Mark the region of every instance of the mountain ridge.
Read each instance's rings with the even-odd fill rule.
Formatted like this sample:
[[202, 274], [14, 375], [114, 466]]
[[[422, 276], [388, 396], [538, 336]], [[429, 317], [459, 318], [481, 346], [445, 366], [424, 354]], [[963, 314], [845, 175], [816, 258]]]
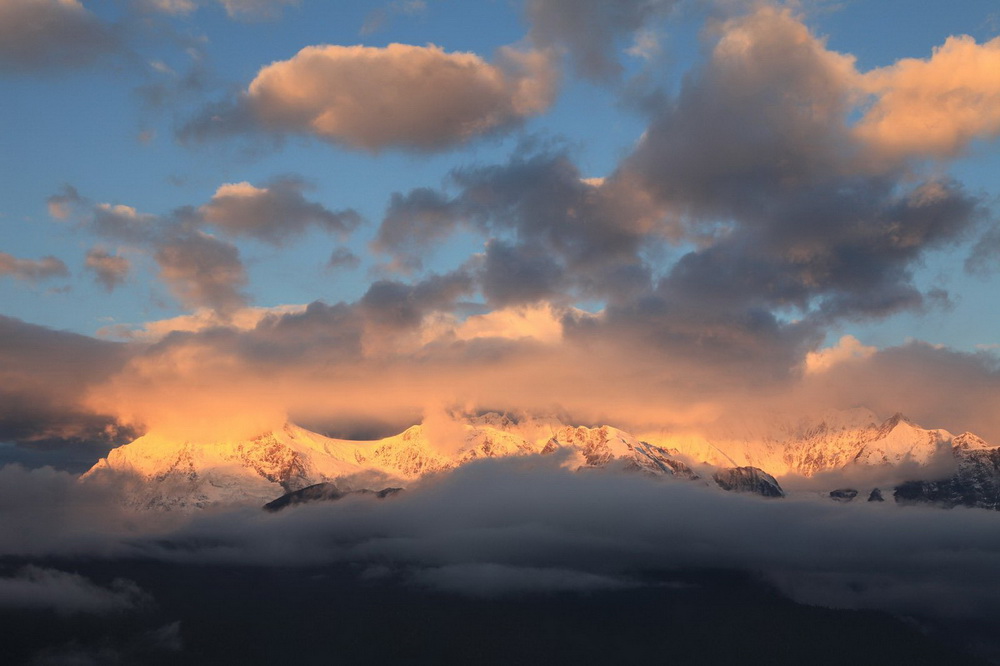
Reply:
[[986, 487], [983, 464], [976, 467], [967, 461], [995, 449], [971, 432], [955, 436], [945, 430], [920, 428], [899, 413], [881, 422], [868, 409], [826, 413], [817, 420], [802, 418], [777, 424], [767, 432], [748, 428], [740, 439], [731, 431], [713, 439], [642, 438], [610, 425], [595, 427], [565, 425], [554, 419], [516, 419], [495, 412], [454, 421], [445, 435], [424, 424], [411, 426], [399, 434], [377, 440], [361, 441], [331, 438], [290, 423], [248, 439], [201, 443], [173, 440], [150, 433], [111, 451], [80, 478], [86, 481], [124, 481], [123, 501], [132, 507], [191, 510], [217, 504], [246, 503], [260, 504], [316, 484], [333, 483], [347, 492], [375, 487], [404, 486], [428, 474], [441, 473], [482, 458], [545, 455], [564, 450], [567, 457], [564, 465], [578, 470], [614, 468], [659, 477], [728, 486], [718, 479], [737, 479], [736, 489], [777, 497], [784, 494], [776, 478], [795, 473], [805, 477], [836, 470], [893, 468], [908, 463], [927, 470], [934, 461], [945, 461], [949, 470], [979, 474], [981, 487]]

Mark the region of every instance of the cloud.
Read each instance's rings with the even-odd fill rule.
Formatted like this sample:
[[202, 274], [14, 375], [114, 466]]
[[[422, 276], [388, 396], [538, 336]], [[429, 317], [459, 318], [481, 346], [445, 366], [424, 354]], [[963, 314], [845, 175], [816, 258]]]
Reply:
[[392, 44], [384, 48], [330, 45], [305, 47], [291, 59], [263, 67], [238, 100], [205, 112], [186, 126], [181, 136], [198, 138], [251, 130], [312, 135], [333, 143], [375, 152], [388, 148], [428, 151], [446, 149], [487, 133], [504, 131], [547, 109], [555, 95], [556, 75], [543, 52], [519, 52], [506, 47], [498, 52], [497, 64], [491, 64], [470, 53], [448, 53], [433, 44], [426, 47]]
[[980, 275], [989, 275], [1000, 263], [1000, 226], [995, 224], [988, 228], [974, 245], [964, 264], [966, 271]]
[[219, 0], [229, 17], [242, 20], [267, 20], [277, 18], [281, 13], [283, 8], [287, 6], [295, 6], [299, 4], [299, 0]]
[[288, 314], [301, 313], [307, 308], [303, 305], [283, 305], [270, 307], [248, 307], [229, 312], [226, 317], [222, 317], [217, 311], [210, 308], [199, 308], [192, 313], [166, 319], [146, 322], [139, 325], [114, 325], [98, 331], [99, 337], [148, 342], [154, 342], [174, 332], [197, 332], [222, 327], [227, 327], [239, 330], [251, 330], [267, 318]]
[[8, 253], [0, 252], [0, 276], [11, 276], [18, 280], [33, 281], [48, 279], [55, 277], [65, 277], [69, 275], [69, 271], [63, 261], [53, 256], [47, 256], [38, 260], [20, 259]]
[[184, 15], [189, 14], [197, 8], [197, 4], [192, 0], [139, 0], [138, 5], [147, 9], [172, 15]]
[[95, 340], [86, 336], [53, 330], [25, 323], [13, 318], [0, 316], [0, 441], [13, 441], [26, 446], [43, 447], [70, 444], [92, 451], [105, 451], [113, 445], [120, 443], [132, 433], [126, 430], [119, 431], [114, 419], [105, 413], [92, 411], [81, 404], [83, 395], [89, 386], [102, 382], [119, 370], [127, 355], [127, 350], [122, 346]]
[[75, 207], [82, 205], [86, 202], [76, 189], [70, 185], [64, 185], [59, 193], [50, 196], [46, 199], [49, 214], [54, 218], [61, 220], [65, 220], [70, 217]]
[[425, 12], [427, 7], [425, 0], [395, 0], [373, 10], [368, 15], [360, 30], [360, 35], [369, 35], [384, 29], [389, 22], [394, 16], [401, 15], [413, 16]]
[[332, 252], [327, 264], [328, 269], [354, 269], [361, 265], [361, 259], [345, 247], [338, 247]]
[[167, 238], [157, 245], [154, 257], [160, 269], [159, 275], [180, 302], [191, 308], [210, 307], [224, 314], [245, 306], [248, 298], [241, 290], [248, 281], [237, 247], [202, 232], [196, 232]]
[[370, 319], [378, 325], [394, 329], [402, 329], [415, 327], [423, 321], [424, 316], [433, 311], [450, 309], [457, 299], [472, 292], [473, 284], [471, 277], [461, 270], [443, 275], [433, 275], [414, 285], [410, 285], [395, 281], [383, 280], [373, 283], [359, 301], [358, 306]]
[[0, 608], [24, 610], [53, 610], [59, 614], [90, 613], [104, 614], [133, 609], [149, 602], [150, 598], [133, 582], [125, 579], [115, 579], [109, 587], [99, 585], [80, 575], [53, 569], [29, 565], [25, 567], [12, 577], [0, 577]]
[[668, 14], [676, 4], [676, 0], [620, 0], [613, 2], [605, 0], [527, 0], [525, 7], [526, 15], [531, 26], [530, 39], [542, 48], [558, 47], [567, 50], [578, 72], [592, 79], [607, 80], [618, 76], [622, 71], [617, 52], [623, 39], [635, 35], [639, 44], [639, 31], [656, 17]]
[[980, 45], [969, 35], [949, 37], [928, 59], [906, 58], [890, 66], [864, 73], [861, 86], [875, 98], [855, 128], [862, 139], [891, 155], [953, 157], [961, 153], [971, 141], [980, 138], [990, 139], [1000, 136], [1000, 49], [1000, 37]]
[[487, 237], [486, 253], [480, 258], [481, 278], [486, 294], [501, 306], [518, 302], [530, 302], [575, 288], [588, 296], [605, 297], [625, 294], [648, 287], [651, 278], [639, 255], [645, 244], [662, 240], [669, 233], [647, 193], [635, 188], [626, 176], [603, 181], [599, 186], [582, 179], [578, 169], [563, 150], [538, 151], [521, 148], [505, 164], [454, 169], [449, 176], [449, 184], [459, 190], [455, 197], [426, 187], [393, 196], [374, 243], [375, 250], [394, 253], [401, 265], [420, 265], [419, 251], [462, 228], [476, 231]]
[[487, 244], [481, 277], [483, 294], [489, 303], [501, 307], [510, 304], [527, 303], [556, 298], [561, 292], [563, 270], [545, 250], [532, 245], [510, 245], [492, 238]]
[[112, 292], [116, 287], [124, 283], [130, 271], [131, 263], [127, 258], [119, 255], [112, 255], [102, 248], [93, 248], [87, 251], [85, 264], [88, 269], [94, 272], [95, 278], [108, 292]]
[[677, 231], [697, 246], [676, 262], [658, 289], [665, 302], [686, 301], [726, 312], [794, 308], [822, 324], [836, 319], [879, 317], [906, 309], [920, 309], [938, 301], [933, 293], [922, 294], [913, 283], [911, 269], [928, 251], [960, 242], [985, 219], [985, 204], [954, 180], [910, 172], [899, 162], [886, 162], [879, 147], [859, 140], [846, 118], [857, 107], [862, 79], [852, 57], [831, 51], [789, 10], [763, 6], [748, 14], [721, 23], [709, 60], [686, 78], [677, 98], [662, 107], [635, 150], [619, 170], [656, 198], [668, 217], [677, 220]]
[[101, 56], [115, 51], [119, 45], [117, 33], [84, 8], [78, 0], [5, 0], [0, 6], [0, 71], [28, 73], [81, 67], [89, 64]]
[[208, 203], [202, 206], [199, 211], [207, 223], [232, 236], [249, 236], [276, 245], [281, 245], [289, 238], [304, 233], [307, 228], [314, 225], [328, 231], [344, 235], [358, 226], [362, 218], [354, 211], [349, 209], [337, 212], [330, 211], [318, 203], [307, 201], [302, 194], [304, 185], [300, 180], [292, 178], [274, 179], [264, 187], [257, 187], [247, 182], [234, 183], [221, 185]]
[[[65, 502], [94, 491], [82, 483], [60, 498], [39, 500], [53, 490], [58, 475], [3, 469], [0, 493], [11, 486], [33, 488], [33, 503], [20, 502], [17, 526], [31, 518], [34, 530], [10, 529], [0, 536], [0, 552], [97, 553], [183, 563], [301, 565], [350, 563], [360, 570], [385, 569], [414, 585], [477, 597], [541, 592], [621, 589], [663, 583], [663, 574], [694, 569], [752, 571], [800, 602], [842, 608], [869, 608], [919, 617], [1000, 619], [995, 579], [990, 576], [1000, 549], [995, 511], [895, 506], [893, 502], [844, 504], [805, 498], [776, 500], [726, 493], [695, 482], [657, 480], [629, 473], [579, 474], [560, 468], [558, 455], [528, 459], [490, 459], [466, 465], [451, 474], [426, 481], [387, 501], [354, 496], [335, 503], [306, 504], [274, 515], [254, 507], [182, 517], [153, 514], [126, 533], [112, 527], [127, 522], [112, 510], [104, 524], [91, 526], [84, 541], [83, 511]], [[67, 515], [61, 521], [41, 520], [57, 507]]]
[[[105, 239], [127, 245], [130, 249], [151, 255], [159, 268], [158, 277], [182, 304], [190, 308], [211, 307], [224, 316], [247, 306], [250, 297], [243, 291], [248, 279], [236, 245], [203, 230], [210, 226], [231, 237], [252, 237], [279, 247], [314, 226], [344, 237], [360, 224], [361, 217], [352, 209], [332, 211], [303, 197], [305, 183], [295, 176], [275, 178], [262, 187], [245, 182], [221, 184], [209, 202], [197, 208], [185, 206], [164, 215], [144, 213], [129, 205], [91, 202], [70, 185], [47, 199], [51, 216], [60, 220], [75, 220], [77, 227]], [[93, 250], [88, 254], [87, 265], [110, 290], [123, 279], [130, 267], [127, 258], [109, 255], [104, 250]]]
[[840, 363], [849, 362], [854, 359], [868, 359], [877, 352], [877, 348], [863, 345], [858, 339], [851, 335], [846, 335], [840, 338], [836, 345], [813, 352], [807, 353], [805, 361], [805, 373], [810, 374], [823, 373]]
[[561, 342], [563, 331], [562, 319], [565, 312], [547, 303], [540, 303], [529, 306], [519, 306], [494, 310], [488, 313], [470, 316], [455, 327], [454, 334], [459, 340], [471, 340], [479, 338], [504, 338], [513, 339], [530, 338], [549, 343]]

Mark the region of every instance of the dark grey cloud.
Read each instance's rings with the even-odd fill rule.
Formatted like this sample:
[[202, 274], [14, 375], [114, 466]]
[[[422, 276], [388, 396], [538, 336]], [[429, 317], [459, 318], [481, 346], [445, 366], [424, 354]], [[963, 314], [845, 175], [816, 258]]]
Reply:
[[461, 221], [461, 208], [442, 192], [429, 188], [417, 188], [405, 194], [393, 193], [373, 244], [374, 250], [406, 256], [410, 263], [419, 262], [419, 255], [439, 241], [451, 235], [458, 227]]
[[109, 292], [124, 283], [131, 268], [131, 262], [125, 257], [117, 254], [113, 255], [102, 248], [91, 248], [86, 255], [85, 266], [94, 273], [95, 279]]
[[528, 0], [525, 5], [525, 13], [531, 27], [529, 35], [531, 40], [541, 47], [566, 49], [577, 71], [590, 79], [609, 80], [620, 74], [619, 51], [623, 49], [623, 42], [655, 18], [665, 16], [678, 4], [678, 0]]
[[360, 266], [361, 260], [358, 256], [345, 247], [337, 247], [331, 254], [327, 264], [327, 269], [354, 269]]
[[775, 500], [726, 493], [696, 482], [656, 480], [629, 473], [580, 474], [561, 469], [559, 456], [528, 459], [495, 459], [469, 464], [446, 476], [424, 482], [385, 502], [354, 496], [335, 503], [306, 504], [273, 514], [256, 507], [187, 516], [148, 514], [138, 530], [118, 531], [129, 519], [118, 510], [110, 510], [100, 525], [70, 499], [95, 509], [89, 484], [67, 485], [68, 475], [11, 468], [0, 470], [0, 494], [27, 488], [33, 501], [14, 495], [18, 522], [34, 518], [36, 530], [7, 530], [0, 538], [0, 553], [102, 553], [108, 556], [139, 555], [173, 562], [308, 565], [338, 562], [395, 573], [415, 585], [477, 596], [543, 591], [620, 589], [649, 583], [635, 572], [718, 569], [754, 571], [800, 602], [829, 606], [874, 609], [921, 616], [974, 618], [995, 622], [1000, 616], [994, 570], [1000, 548], [995, 511], [896, 506], [893, 502], [845, 504], [806, 498]]
[[241, 291], [248, 280], [236, 246], [201, 232], [192, 232], [167, 237], [157, 244], [154, 256], [160, 270], [159, 276], [179, 301], [189, 308], [209, 307], [224, 315], [247, 304], [249, 298]]
[[0, 6], [0, 71], [28, 73], [76, 68], [88, 65], [101, 56], [119, 49], [120, 42], [117, 29], [103, 23], [76, 0], [5, 0]]
[[69, 275], [69, 271], [63, 261], [53, 256], [47, 256], [37, 260], [19, 258], [5, 252], [0, 252], [0, 276], [9, 276], [20, 280], [31, 281], [43, 280], [55, 277], [65, 277]]
[[[522, 149], [503, 165], [465, 167], [451, 171], [449, 183], [459, 191], [453, 196], [426, 187], [392, 197], [375, 242], [375, 249], [395, 253], [400, 264], [420, 266], [420, 253], [437, 241], [462, 228], [477, 231], [489, 239], [483, 276], [495, 303], [531, 302], [561, 286], [565, 290], [574, 289], [586, 295], [605, 297], [649, 287], [649, 275], [639, 254], [646, 242], [660, 233], [644, 203], [633, 199], [629, 184], [621, 180], [598, 186], [585, 180], [568, 156], [562, 151], [538, 152]], [[528, 272], [543, 282], [534, 284]], [[506, 271], [509, 284], [501, 284]]]
[[351, 209], [331, 211], [320, 204], [306, 200], [302, 193], [306, 185], [301, 179], [294, 177], [275, 178], [260, 188], [247, 183], [229, 184], [220, 187], [210, 201], [199, 209], [205, 222], [232, 236], [249, 236], [276, 245], [281, 245], [289, 239], [302, 234], [312, 226], [343, 235], [355, 229], [361, 223], [361, 218], [357, 212]]
[[46, 448], [73, 445], [97, 453], [105, 451], [113, 445], [123, 442], [131, 433], [118, 428], [114, 418], [91, 411], [82, 403], [88, 388], [106, 379], [121, 369], [129, 352], [124, 345], [96, 340], [89, 337], [51, 329], [0, 316], [0, 440], [12, 441], [25, 446]]
[[483, 294], [490, 304], [499, 307], [544, 299], [559, 300], [562, 293], [563, 268], [551, 255], [540, 248], [530, 245], [511, 245], [492, 238], [486, 245], [485, 256], [479, 278]]
[[468, 273], [460, 270], [447, 274], [430, 276], [414, 284], [383, 280], [373, 283], [357, 304], [359, 309], [376, 324], [394, 328], [414, 328], [422, 322], [425, 315], [435, 311], [447, 311], [452, 309], [459, 298], [471, 294], [474, 288], [474, 281]]
[[941, 301], [940, 292], [922, 294], [913, 283], [912, 269], [928, 252], [964, 240], [986, 217], [985, 203], [952, 179], [920, 176], [903, 163], [887, 161], [846, 124], [855, 100], [857, 75], [852, 58], [832, 52], [787, 10], [763, 7], [727, 23], [708, 61], [687, 75], [677, 96], [661, 106], [634, 152], [622, 162], [618, 176], [634, 180], [678, 220], [683, 235], [698, 245], [673, 266], [658, 288], [665, 299], [699, 303], [722, 312], [735, 309], [792, 310], [823, 322], [885, 316], [902, 310], [925, 308]]

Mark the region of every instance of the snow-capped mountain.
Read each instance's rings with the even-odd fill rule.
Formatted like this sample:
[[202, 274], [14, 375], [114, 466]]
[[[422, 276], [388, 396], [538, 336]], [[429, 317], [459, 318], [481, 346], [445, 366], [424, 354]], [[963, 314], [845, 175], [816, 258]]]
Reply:
[[168, 440], [151, 433], [113, 450], [82, 477], [87, 480], [120, 482], [125, 488], [125, 503], [140, 508], [197, 508], [220, 503], [263, 503], [287, 493], [320, 483], [334, 482], [348, 492], [375, 483], [401, 485], [426, 474], [445, 471], [480, 458], [546, 454], [565, 448], [579, 453], [578, 468], [617, 466], [657, 475], [697, 478], [688, 466], [661, 448], [640, 441], [624, 431], [606, 426], [598, 428], [566, 427], [555, 422], [528, 420], [519, 424], [501, 415], [491, 414], [459, 424], [462, 439], [457, 449], [439, 448], [426, 427], [417, 424], [394, 436], [372, 441], [355, 441], [329, 438], [291, 424], [251, 439], [204, 443]]
[[727, 428], [705, 436], [682, 438], [652, 435], [644, 438], [662, 447], [696, 460], [722, 467], [758, 467], [778, 476], [796, 474], [808, 477], [824, 471], [840, 469], [854, 465], [866, 466], [893, 465], [908, 462], [925, 465], [947, 454], [954, 435], [944, 430], [926, 430], [914, 424], [899, 413], [882, 422], [871, 410], [857, 408], [843, 411], [829, 411], [814, 417], [759, 419], [751, 423], [730, 423]]
[[83, 476], [85, 480], [118, 482], [124, 487], [123, 500], [134, 507], [188, 510], [220, 503], [264, 504], [278, 497], [316, 484], [335, 483], [340, 492], [405, 485], [424, 475], [443, 472], [480, 458], [541, 455], [565, 451], [569, 467], [582, 470], [611, 468], [682, 480], [710, 479], [720, 488], [778, 497], [784, 494], [775, 476], [793, 473], [805, 476], [828, 470], [893, 466], [906, 462], [921, 466], [954, 455], [958, 475], [975, 479], [984, 494], [1000, 487], [1000, 452], [968, 432], [955, 438], [945, 430], [924, 430], [898, 414], [882, 422], [866, 409], [827, 413], [817, 419], [778, 420], [774, 425], [748, 427], [738, 436], [736, 429], [701, 438], [642, 438], [615, 427], [573, 427], [552, 419], [514, 419], [496, 413], [455, 421], [445, 434], [424, 425], [415, 425], [396, 435], [368, 442], [330, 438], [291, 424], [246, 440], [202, 442], [169, 440], [150, 433], [112, 451]]
[[954, 473], [949, 477], [942, 479], [908, 481], [897, 487], [893, 496], [900, 502], [930, 502], [950, 507], [963, 506], [1000, 510], [1000, 448], [993, 448], [977, 436], [967, 432], [952, 439], [951, 452], [955, 460]]

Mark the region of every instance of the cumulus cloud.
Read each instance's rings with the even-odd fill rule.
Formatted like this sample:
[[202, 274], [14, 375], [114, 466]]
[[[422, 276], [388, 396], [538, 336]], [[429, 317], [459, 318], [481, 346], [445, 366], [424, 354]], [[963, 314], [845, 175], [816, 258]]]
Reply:
[[160, 269], [159, 275], [180, 302], [191, 308], [210, 307], [222, 313], [227, 313], [246, 305], [248, 298], [241, 290], [248, 281], [237, 247], [204, 233], [196, 232], [166, 239], [157, 245], [154, 257]]
[[334, 212], [317, 203], [308, 201], [303, 196], [304, 183], [294, 178], [275, 179], [263, 187], [257, 187], [247, 182], [222, 184], [210, 201], [199, 209], [206, 222], [232, 236], [249, 236], [280, 246], [287, 238], [302, 234], [309, 226], [317, 226], [325, 230], [343, 235], [357, 227], [361, 220], [360, 216], [353, 210]]
[[211, 108], [187, 125], [182, 134], [190, 138], [253, 130], [314, 135], [326, 141], [372, 152], [394, 147], [424, 151], [444, 149], [488, 133], [506, 130], [547, 109], [555, 95], [556, 75], [545, 52], [521, 52], [508, 48], [500, 49], [494, 65], [471, 53], [449, 53], [434, 45], [424, 47], [393, 43], [385, 48], [331, 45], [306, 47], [289, 60], [276, 62], [261, 69], [240, 98], [220, 108]]
[[955, 157], [974, 139], [1000, 137], [1000, 36], [980, 45], [970, 36], [951, 36], [926, 59], [907, 58], [887, 67], [872, 70], [863, 76], [861, 85], [875, 100], [855, 128], [860, 137], [892, 155]]
[[530, 37], [536, 44], [546, 48], [555, 47], [564, 49], [568, 52], [577, 71], [591, 79], [606, 80], [619, 74], [622, 68], [618, 61], [618, 51], [623, 40], [637, 33], [655, 17], [669, 14], [678, 0], [620, 0], [613, 2], [604, 0], [529, 0], [525, 6], [526, 15], [531, 26]]
[[905, 309], [920, 309], [938, 301], [935, 294], [920, 292], [913, 283], [911, 267], [930, 250], [961, 241], [985, 219], [983, 202], [952, 179], [909, 174], [902, 164], [885, 162], [880, 148], [860, 140], [846, 118], [859, 105], [862, 79], [851, 56], [832, 52], [790, 10], [765, 6], [722, 23], [708, 62], [687, 77], [676, 99], [662, 107], [634, 152], [624, 162], [620, 171], [642, 185], [678, 223], [678, 232], [698, 245], [673, 266], [657, 291], [665, 304], [701, 303], [700, 311], [760, 313], [794, 307], [821, 324], [840, 318], [879, 317]]
[[101, 22], [77, 0], [5, 0], [0, 6], [0, 71], [33, 72], [80, 67], [90, 63], [100, 56], [114, 51], [118, 46], [119, 41], [115, 30]]
[[102, 248], [93, 248], [87, 251], [85, 263], [86, 267], [93, 272], [96, 280], [109, 292], [124, 283], [130, 271], [131, 263], [126, 257], [118, 255], [112, 255]]
[[64, 261], [52, 256], [47, 256], [37, 260], [18, 258], [8, 253], [0, 252], [0, 276], [10, 276], [18, 280], [31, 281], [43, 280], [55, 277], [64, 277], [70, 275]]
[[[76, 189], [68, 185], [47, 200], [50, 214], [58, 220], [74, 220], [78, 228], [153, 257], [159, 269], [158, 277], [182, 304], [193, 309], [209, 307], [226, 316], [245, 307], [250, 299], [244, 291], [248, 278], [236, 244], [203, 231], [205, 227], [211, 227], [230, 237], [252, 237], [279, 247], [314, 226], [344, 238], [361, 223], [361, 217], [352, 209], [332, 211], [302, 195], [307, 185], [298, 177], [288, 176], [275, 179], [260, 187], [246, 182], [222, 184], [207, 203], [197, 208], [185, 206], [164, 215], [145, 213], [125, 204], [95, 203], [80, 195]], [[121, 282], [131, 268], [126, 257], [109, 255], [105, 250], [93, 249], [87, 255], [87, 266], [109, 290]], [[11, 272], [20, 265], [20, 274], [27, 274], [28, 265], [12, 264]]]
[[577, 168], [564, 151], [518, 151], [507, 164], [454, 169], [448, 183], [459, 190], [454, 197], [427, 187], [393, 195], [373, 246], [378, 250], [393, 253], [403, 265], [419, 264], [419, 251], [459, 229], [475, 230], [488, 238], [485, 254], [477, 261], [484, 293], [498, 306], [533, 301], [573, 288], [598, 298], [637, 291], [648, 285], [651, 279], [638, 254], [646, 241], [663, 239], [671, 232], [660, 220], [660, 212], [647, 193], [634, 187], [627, 176], [597, 183], [583, 180]]

